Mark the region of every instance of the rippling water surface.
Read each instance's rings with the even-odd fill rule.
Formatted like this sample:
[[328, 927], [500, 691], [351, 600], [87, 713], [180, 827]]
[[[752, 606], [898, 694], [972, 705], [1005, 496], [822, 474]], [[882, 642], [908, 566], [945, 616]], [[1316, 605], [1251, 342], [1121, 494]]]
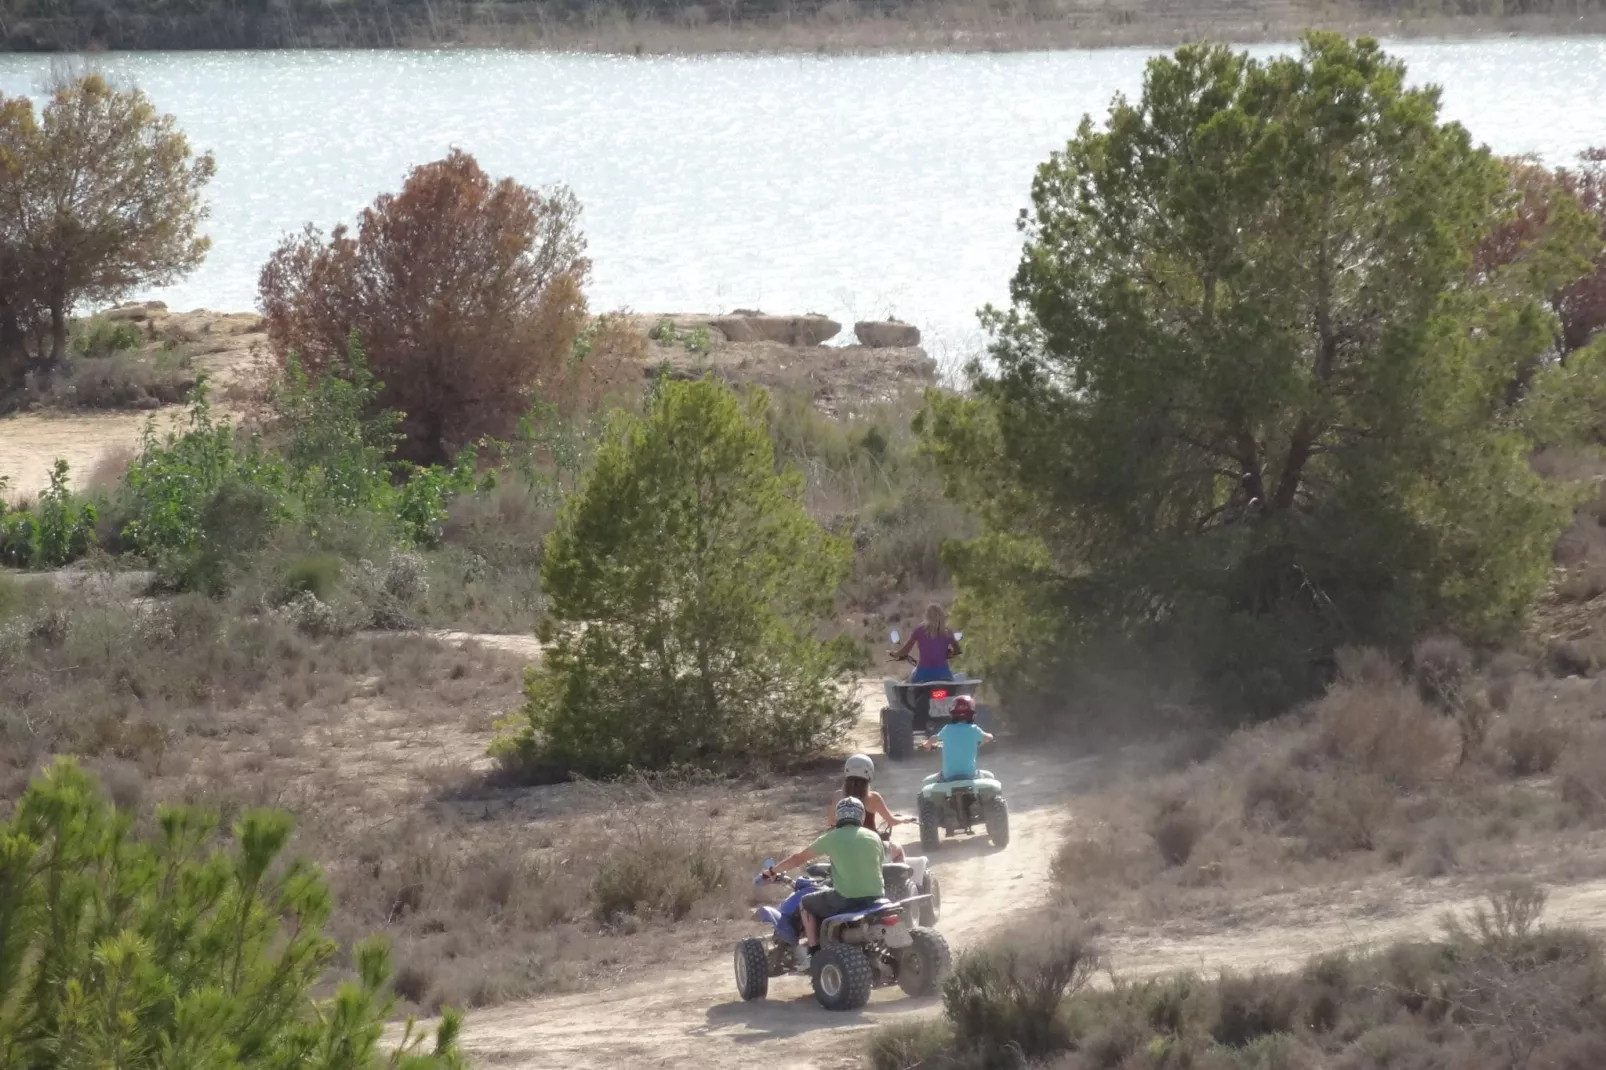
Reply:
[[[397, 187], [408, 167], [462, 146], [492, 171], [531, 183], [566, 182], [582, 197], [594, 266], [593, 305], [647, 310], [815, 310], [848, 320], [893, 314], [924, 327], [935, 351], [952, 360], [977, 344], [974, 309], [1004, 297], [1019, 245], [1013, 222], [1026, 200], [1033, 167], [1070, 135], [1083, 113], [1103, 114], [1113, 94], [1137, 91], [1147, 50], [840, 58], [744, 57], [638, 59], [499, 52], [146, 53], [96, 57], [106, 72], [138, 83], [218, 160], [208, 263], [183, 283], [157, 295], [175, 306], [243, 310], [254, 305], [256, 272], [281, 235], [311, 220], [325, 226], [350, 218], [379, 192]], [[1606, 39], [1549, 39], [1397, 44], [1415, 79], [1443, 85], [1446, 112], [1501, 153], [1536, 153], [1557, 164], [1606, 137]], [[49, 72], [48, 58], [0, 56], [0, 90], [35, 93]]]

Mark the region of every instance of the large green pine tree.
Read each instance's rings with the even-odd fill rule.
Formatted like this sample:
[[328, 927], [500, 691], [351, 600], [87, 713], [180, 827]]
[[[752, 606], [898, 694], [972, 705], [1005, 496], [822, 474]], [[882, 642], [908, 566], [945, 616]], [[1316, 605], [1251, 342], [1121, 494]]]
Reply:
[[934, 398], [926, 435], [953, 492], [982, 515], [987, 533], [949, 554], [980, 645], [1004, 687], [1041, 696], [1084, 686], [1126, 653], [1153, 679], [1154, 657], [1173, 656], [1168, 677], [1203, 682], [1229, 709], [1276, 709], [1312, 684], [1335, 644], [1400, 642], [1430, 626], [1489, 640], [1511, 633], [1546, 577], [1549, 549], [1567, 518], [1566, 494], [1534, 477], [1525, 463], [1529, 423], [1507, 387], [1547, 344], [1554, 325], [1543, 296], [1587, 269], [1595, 238], [1577, 206], [1553, 213], [1547, 233], [1514, 265], [1481, 275], [1470, 271], [1470, 250], [1513, 203], [1504, 168], [1459, 125], [1440, 121], [1437, 89], [1407, 86], [1405, 67], [1370, 42], [1312, 33], [1299, 53], [1260, 62], [1220, 46], [1190, 46], [1148, 64], [1140, 101], [1116, 100], [1103, 130], [1085, 118], [1076, 136], [1037, 171], [1011, 309], [987, 314], [994, 331], [991, 366], [974, 368], [974, 398]]

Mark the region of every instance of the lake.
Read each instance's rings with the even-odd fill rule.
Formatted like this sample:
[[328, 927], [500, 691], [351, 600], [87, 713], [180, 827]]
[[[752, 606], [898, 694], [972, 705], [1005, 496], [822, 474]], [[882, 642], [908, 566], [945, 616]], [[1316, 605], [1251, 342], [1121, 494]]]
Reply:
[[[176, 308], [248, 309], [254, 305], [257, 271], [282, 235], [311, 221], [326, 227], [350, 219], [379, 192], [397, 188], [408, 168], [461, 146], [490, 170], [531, 184], [568, 183], [581, 197], [594, 266], [593, 307], [644, 311], [818, 311], [846, 321], [894, 315], [921, 326], [938, 359], [956, 361], [980, 343], [974, 313], [983, 302], [1004, 300], [1020, 244], [1014, 224], [1036, 165], [1070, 136], [1084, 112], [1101, 118], [1115, 93], [1136, 94], [1149, 50], [1104, 50], [1043, 53], [836, 57], [756, 56], [645, 59], [500, 51], [129, 53], [91, 57], [107, 75], [142, 86], [220, 166], [210, 191], [212, 251], [205, 265], [181, 284], [153, 294]], [[1445, 112], [1501, 153], [1534, 153], [1555, 164], [1606, 140], [1606, 38], [1509, 39], [1396, 43], [1415, 80], [1443, 85]], [[0, 55], [0, 90], [36, 94], [52, 68], [49, 56]]]

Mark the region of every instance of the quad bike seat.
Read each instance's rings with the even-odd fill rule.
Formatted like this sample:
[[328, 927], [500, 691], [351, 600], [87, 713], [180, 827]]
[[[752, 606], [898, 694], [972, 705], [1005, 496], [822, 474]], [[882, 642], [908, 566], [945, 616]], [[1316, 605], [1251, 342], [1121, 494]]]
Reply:
[[879, 898], [872, 902], [869, 906], [843, 914], [835, 915], [827, 919], [828, 922], [836, 922], [851, 923], [882, 912], [889, 908], [897, 905], [891, 900], [884, 898]]
[[996, 779], [990, 771], [979, 769], [974, 777], [962, 777], [945, 780], [940, 772], [928, 775], [924, 779], [924, 783], [941, 783], [955, 785], [967, 785], [972, 784], [977, 780], [992, 780]]

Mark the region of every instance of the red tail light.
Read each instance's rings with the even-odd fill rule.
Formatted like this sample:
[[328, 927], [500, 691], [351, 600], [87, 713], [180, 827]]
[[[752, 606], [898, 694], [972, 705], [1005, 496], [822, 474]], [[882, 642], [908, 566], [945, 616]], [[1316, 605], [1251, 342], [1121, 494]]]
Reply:
[[936, 689], [931, 692], [931, 698], [940, 700], [948, 697], [949, 693], [947, 689]]
[[880, 920], [882, 925], [891, 925], [896, 924], [899, 915], [885, 915]]

